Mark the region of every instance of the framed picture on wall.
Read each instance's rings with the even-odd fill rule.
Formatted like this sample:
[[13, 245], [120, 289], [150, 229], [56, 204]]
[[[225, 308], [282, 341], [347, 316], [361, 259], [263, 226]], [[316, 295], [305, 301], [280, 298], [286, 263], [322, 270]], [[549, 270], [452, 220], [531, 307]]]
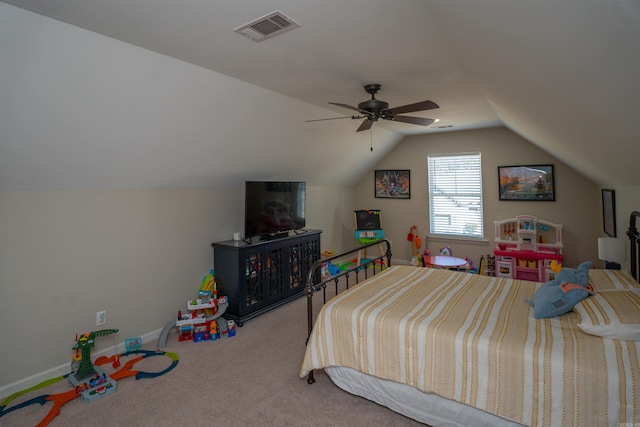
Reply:
[[617, 237], [616, 224], [615, 196], [615, 191], [608, 189], [602, 189], [602, 199], [603, 221], [604, 232], [611, 237]]
[[498, 166], [499, 190], [499, 200], [504, 201], [555, 201], [554, 165], [518, 165], [516, 166]]
[[410, 170], [375, 170], [375, 198], [381, 198], [406, 199], [410, 199]]

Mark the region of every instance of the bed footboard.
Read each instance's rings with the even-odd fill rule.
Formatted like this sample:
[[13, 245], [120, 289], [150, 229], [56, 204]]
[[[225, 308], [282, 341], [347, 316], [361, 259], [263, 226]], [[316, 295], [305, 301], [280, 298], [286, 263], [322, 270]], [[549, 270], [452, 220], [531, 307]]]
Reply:
[[[339, 293], [339, 283], [348, 288], [382, 271], [391, 265], [391, 242], [385, 238], [374, 242], [362, 245], [351, 250], [337, 254], [327, 258], [316, 261], [311, 267], [309, 271], [305, 288], [305, 292], [307, 299], [307, 311], [308, 333], [305, 345], [307, 344], [313, 328], [315, 319], [313, 313], [313, 296], [322, 289], [323, 299], [322, 304], [326, 303], [327, 297], [327, 286], [332, 284], [335, 288], [335, 293]], [[356, 258], [357, 262], [350, 262], [345, 266], [340, 266], [340, 261], [349, 260]], [[314, 384], [313, 370], [307, 377], [308, 384]], [[362, 257], [362, 254], [367, 254], [367, 249], [370, 254], [375, 252], [380, 255], [373, 257]]]

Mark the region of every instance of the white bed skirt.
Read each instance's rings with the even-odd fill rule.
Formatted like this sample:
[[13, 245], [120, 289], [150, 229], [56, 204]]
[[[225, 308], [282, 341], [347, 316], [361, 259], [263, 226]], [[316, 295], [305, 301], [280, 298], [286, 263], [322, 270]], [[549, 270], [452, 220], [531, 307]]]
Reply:
[[455, 427], [521, 427], [521, 425], [478, 409], [447, 399], [431, 393], [425, 393], [413, 387], [368, 375], [346, 367], [328, 367], [324, 369], [331, 379], [338, 387], [352, 394], [366, 398], [401, 414], [434, 427], [448, 426]]

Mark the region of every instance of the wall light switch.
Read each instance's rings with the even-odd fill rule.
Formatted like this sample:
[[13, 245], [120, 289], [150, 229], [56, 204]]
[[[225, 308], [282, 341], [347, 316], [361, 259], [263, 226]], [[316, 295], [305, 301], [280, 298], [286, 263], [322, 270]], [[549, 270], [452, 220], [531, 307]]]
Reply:
[[106, 310], [102, 310], [104, 311], [98, 311], [96, 314], [96, 326], [100, 326], [106, 324]]

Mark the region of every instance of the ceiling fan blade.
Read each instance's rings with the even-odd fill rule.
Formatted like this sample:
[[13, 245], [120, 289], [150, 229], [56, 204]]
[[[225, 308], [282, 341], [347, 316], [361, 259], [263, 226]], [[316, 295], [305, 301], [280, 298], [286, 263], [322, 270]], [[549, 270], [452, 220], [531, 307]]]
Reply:
[[395, 115], [413, 112], [426, 110], [435, 109], [439, 108], [439, 105], [430, 100], [426, 100], [421, 102], [410, 104], [389, 109], [382, 112], [384, 114], [388, 114]]
[[362, 123], [357, 130], [357, 132], [363, 131], [367, 130], [371, 128], [374, 122], [372, 120], [366, 119], [362, 122]]
[[340, 106], [344, 108], [345, 108], [356, 111], [367, 116], [370, 114], [368, 111], [360, 109], [356, 107], [351, 106], [346, 104], [339, 103], [329, 102], [329, 104]]
[[341, 119], [358, 119], [365, 118], [365, 116], [346, 116], [344, 117], [340, 117], [328, 118], [320, 119], [306, 120], [305, 122], [307, 123], [312, 122], [323, 121]]
[[389, 120], [393, 121], [413, 124], [425, 126], [428, 126], [435, 122], [435, 119], [407, 116], [394, 116], [391, 118], [384, 118], [385, 120]]

